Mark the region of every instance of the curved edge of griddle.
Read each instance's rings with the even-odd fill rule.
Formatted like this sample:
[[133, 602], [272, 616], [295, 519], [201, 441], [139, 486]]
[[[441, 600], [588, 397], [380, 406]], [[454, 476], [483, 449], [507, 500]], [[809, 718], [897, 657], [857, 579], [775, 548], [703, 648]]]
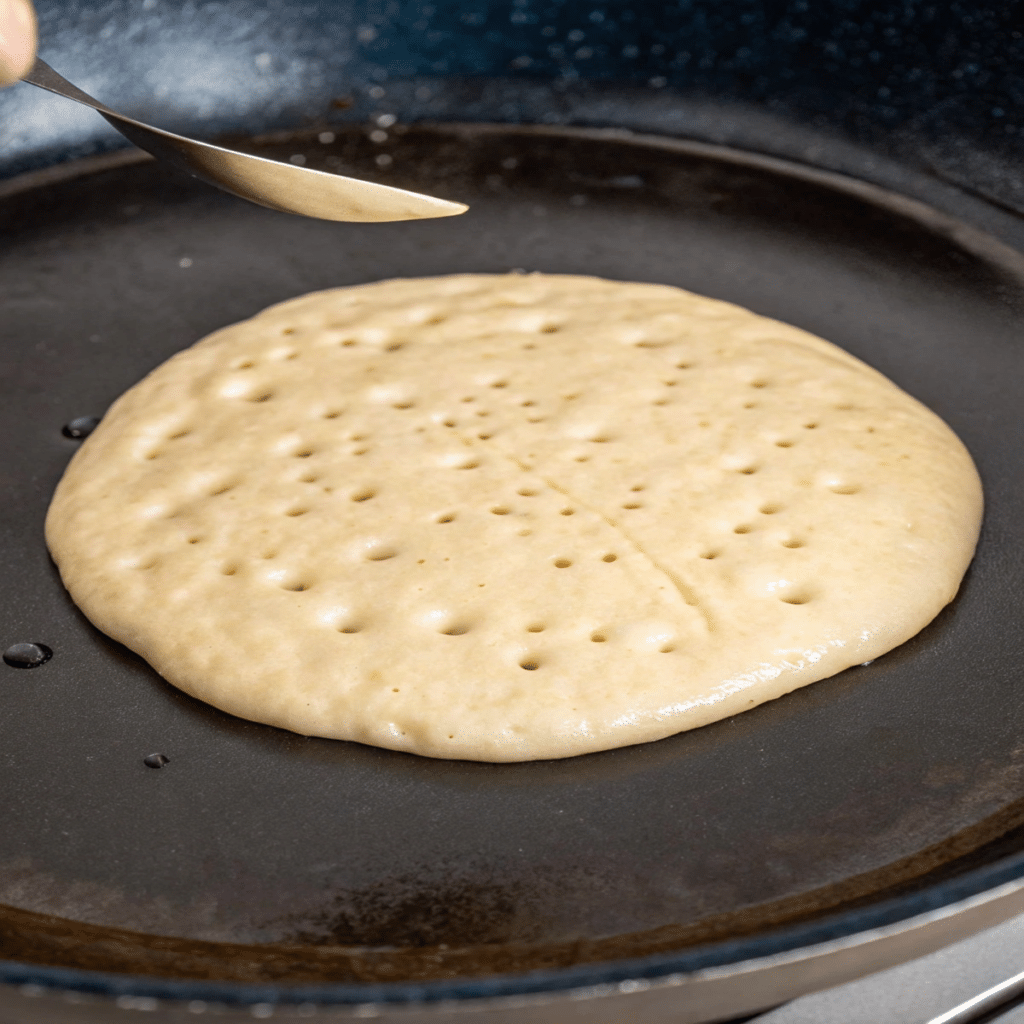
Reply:
[[479, 983], [504, 989], [559, 989], [578, 984], [580, 972], [593, 985], [602, 977], [651, 977], [724, 965], [852, 935], [931, 912], [1024, 877], [1024, 827], [1024, 799], [958, 835], [890, 865], [846, 879], [841, 883], [688, 924], [602, 938], [535, 945], [517, 944], [369, 948], [315, 943], [231, 944], [155, 935], [89, 924], [0, 905], [0, 982], [24, 980], [38, 968], [189, 983], [287, 987], [332, 986], [340, 1003], [371, 999], [406, 1001], [405, 987], [437, 986], [436, 998], [452, 998], [452, 991]]
[[[119, 1009], [147, 1010], [154, 1021], [181, 1021], [183, 1014], [215, 1010], [219, 1020], [232, 1021], [274, 1016], [278, 1007], [285, 1015], [331, 1019], [365, 1017], [415, 1024], [487, 1019], [494, 1022], [515, 1020], [519, 1024], [610, 1024], [626, 1019], [641, 1019], [650, 1024], [700, 1024], [765, 1010], [802, 994], [850, 981], [932, 952], [954, 941], [995, 925], [1024, 910], [1024, 857], [1018, 855], [992, 867], [1013, 872], [1013, 878], [993, 887], [993, 870], [976, 871], [968, 884], [981, 890], [951, 903], [864, 929], [863, 913], [851, 912], [815, 928], [817, 941], [808, 943], [807, 929], [796, 929], [767, 938], [777, 946], [750, 957], [751, 945], [764, 947], [765, 939], [727, 944], [735, 956], [726, 963], [702, 964], [691, 955], [689, 969], [676, 958], [657, 957], [565, 972], [540, 971], [522, 978], [507, 978], [460, 986], [400, 985], [237, 986], [157, 981], [85, 971], [0, 964], [0, 1014], [12, 1011], [26, 1024], [47, 1024], [54, 1019], [83, 1024], [106, 1020], [113, 996]], [[849, 933], [829, 936], [829, 929], [852, 917], [860, 919]], [[884, 912], [904, 907], [905, 901], [893, 900], [874, 910]]]

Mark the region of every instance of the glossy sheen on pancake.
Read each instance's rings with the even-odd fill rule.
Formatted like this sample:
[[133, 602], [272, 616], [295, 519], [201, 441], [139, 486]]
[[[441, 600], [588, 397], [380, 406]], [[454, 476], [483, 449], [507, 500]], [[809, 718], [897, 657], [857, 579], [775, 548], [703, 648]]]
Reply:
[[720, 719], [885, 653], [922, 629], [955, 594], [976, 545], [982, 506], [980, 482], [968, 452], [942, 420], [875, 371], [826, 341], [737, 307], [664, 286], [546, 275], [466, 276], [386, 282], [307, 295], [215, 333], [162, 365], [120, 399], [76, 455], [57, 490], [47, 521], [47, 540], [71, 595], [94, 624], [145, 657], [170, 683], [232, 714], [307, 734], [351, 740], [438, 757], [507, 761], [562, 757], [656, 739]]

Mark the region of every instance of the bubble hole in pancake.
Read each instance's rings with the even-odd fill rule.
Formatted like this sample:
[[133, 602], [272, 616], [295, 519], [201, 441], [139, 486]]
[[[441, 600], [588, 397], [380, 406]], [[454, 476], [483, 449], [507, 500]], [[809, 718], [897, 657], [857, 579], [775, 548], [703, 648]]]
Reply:
[[350, 740], [436, 757], [505, 761], [563, 757], [661, 738], [721, 719], [885, 653], [918, 632], [954, 597], [976, 545], [982, 509], [981, 485], [967, 449], [938, 417], [855, 357], [804, 331], [672, 287], [553, 275], [462, 275], [341, 288], [291, 300], [214, 334], [166, 362], [118, 400], [73, 460], [57, 489], [47, 520], [47, 541], [73, 599], [96, 626], [143, 656], [173, 685], [232, 714], [306, 734]]

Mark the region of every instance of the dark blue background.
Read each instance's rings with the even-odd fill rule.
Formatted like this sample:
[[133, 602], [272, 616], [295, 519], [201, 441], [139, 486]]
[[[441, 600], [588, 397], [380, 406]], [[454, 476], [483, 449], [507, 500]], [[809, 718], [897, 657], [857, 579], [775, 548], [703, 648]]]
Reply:
[[[999, 4], [782, 0], [694, 0], [676, 3], [610, 3], [551, 0], [314, 3], [288, 0], [40, 0], [42, 55], [67, 77], [116, 107], [147, 116], [160, 125], [205, 135], [321, 124], [391, 112], [403, 117], [618, 125], [737, 145], [882, 179], [889, 160], [958, 185], [1024, 212], [1019, 136], [1024, 97], [1024, 12], [1019, 2]], [[98, 116], [23, 85], [0, 95], [0, 176], [121, 144]]]

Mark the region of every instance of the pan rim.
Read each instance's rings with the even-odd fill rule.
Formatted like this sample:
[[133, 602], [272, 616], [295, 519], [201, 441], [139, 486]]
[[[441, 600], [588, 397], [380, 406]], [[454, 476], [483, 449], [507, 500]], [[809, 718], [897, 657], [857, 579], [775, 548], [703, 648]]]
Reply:
[[37, 965], [20, 961], [0, 960], [0, 984], [31, 990], [72, 991], [110, 998], [126, 995], [175, 1002], [201, 1000], [243, 1007], [257, 1004], [349, 1006], [399, 1006], [549, 996], [588, 990], [594, 997], [616, 991], [624, 983], [652, 987], [694, 975], [712, 973], [719, 979], [773, 966], [777, 961], [815, 958], [850, 945], [849, 940], [859, 938], [859, 945], [948, 919], [989, 901], [1004, 901], [1024, 889], [1024, 851], [915, 893], [755, 935], [696, 946], [681, 951], [522, 973], [461, 980], [359, 984], [262, 984], [165, 979], [156, 977]]
[[[539, 138], [566, 138], [597, 141], [614, 141], [639, 148], [651, 148], [762, 170], [824, 187], [861, 200], [873, 206], [901, 215], [977, 256], [994, 263], [1024, 279], [1024, 253], [985, 228], [978, 227], [928, 201], [862, 177], [773, 154], [691, 138], [636, 131], [627, 128], [475, 121], [434, 121], [424, 119], [409, 125], [417, 129], [452, 135], [467, 133], [499, 133]], [[0, 180], [0, 202], [20, 194], [109, 170], [155, 161], [150, 154], [130, 145], [107, 152], [78, 158], [35, 169]], [[298, 129], [252, 136], [253, 141], [290, 139], [317, 134], [317, 129]], [[946, 188], [986, 210], [1003, 213], [998, 207], [958, 189]]]

